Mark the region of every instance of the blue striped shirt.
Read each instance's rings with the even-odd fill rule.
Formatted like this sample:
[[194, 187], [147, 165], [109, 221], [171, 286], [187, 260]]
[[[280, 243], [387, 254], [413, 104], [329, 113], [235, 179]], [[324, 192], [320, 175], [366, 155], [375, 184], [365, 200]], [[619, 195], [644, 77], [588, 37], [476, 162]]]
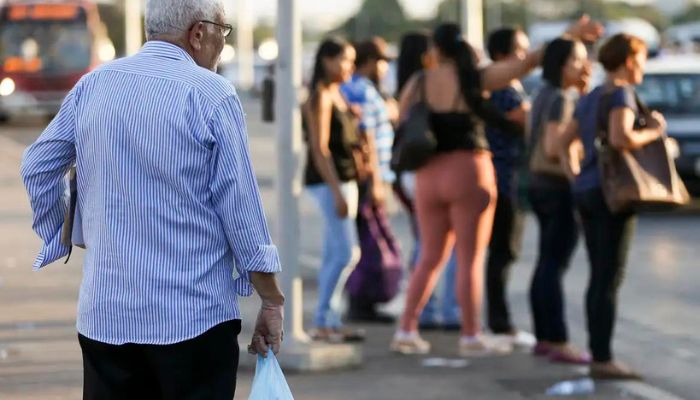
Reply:
[[379, 92], [370, 80], [356, 73], [352, 78], [341, 86], [342, 91], [349, 103], [360, 105], [362, 109], [362, 114], [359, 123], [360, 128], [364, 131], [370, 131], [374, 135], [378, 161], [380, 169], [381, 176], [385, 183], [393, 183], [396, 178], [395, 174], [391, 168], [392, 146], [393, 146], [395, 134], [388, 113], [386, 103]]
[[180, 47], [152, 40], [137, 55], [112, 62], [85, 76], [68, 94], [57, 116], [25, 154], [21, 171], [34, 213], [34, 229], [44, 242], [33, 268], [39, 269], [69, 253], [59, 241], [66, 207], [64, 174], [73, 163], [77, 164], [79, 201], [86, 251], [79, 300], [77, 329], [84, 336], [105, 343], [172, 344], [195, 337], [219, 323], [240, 317], [236, 295], [252, 295], [248, 272], [279, 272], [280, 264], [276, 248], [272, 245], [250, 159], [243, 109], [231, 83], [200, 66]]

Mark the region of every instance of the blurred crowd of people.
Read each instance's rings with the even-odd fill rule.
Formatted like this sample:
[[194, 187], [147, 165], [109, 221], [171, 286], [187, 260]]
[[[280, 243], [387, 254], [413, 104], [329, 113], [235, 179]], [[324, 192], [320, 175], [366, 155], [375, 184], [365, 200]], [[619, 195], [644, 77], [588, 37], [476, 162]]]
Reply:
[[[647, 53], [645, 42], [633, 36], [618, 33], [597, 46], [603, 26], [583, 16], [558, 39], [531, 51], [528, 36], [521, 29], [505, 27], [490, 33], [487, 42], [488, 64], [465, 40], [457, 24], [443, 24], [431, 32], [410, 32], [402, 38], [397, 63], [398, 89], [394, 95], [384, 92], [380, 84], [390, 65], [385, 43], [380, 37], [353, 44], [338, 38], [328, 38], [319, 45], [303, 115], [308, 154], [304, 183], [324, 217], [323, 254], [318, 278], [319, 298], [314, 320], [313, 339], [332, 342], [364, 340], [364, 333], [342, 323], [340, 294], [346, 288], [350, 299], [346, 322], [393, 322], [393, 317], [379, 311], [378, 306], [391, 300], [401, 288], [402, 254], [387, 217], [387, 199], [393, 193], [410, 215], [416, 247], [408, 258], [410, 275], [404, 308], [390, 350], [404, 354], [427, 354], [432, 346], [418, 334], [423, 329], [460, 330], [458, 353], [465, 358], [506, 353], [523, 347], [556, 363], [589, 364], [592, 377], [631, 380], [640, 376], [613, 356], [612, 345], [618, 296], [635, 222], [634, 212], [612, 212], [603, 199], [596, 140], [600, 128], [607, 130], [613, 147], [634, 150], [661, 137], [666, 123], [659, 113], [644, 113], [633, 88], [642, 81]], [[533, 335], [515, 325], [510, 312], [507, 289], [510, 268], [520, 253], [525, 209], [533, 210], [539, 229], [539, 249], [529, 292]], [[585, 304], [589, 340], [587, 352], [569, 342], [563, 280], [582, 231], [591, 270]], [[394, 157], [419, 113], [425, 113], [435, 150], [428, 159], [413, 168], [401, 167]], [[519, 80], [541, 65], [543, 86], [530, 99]], [[592, 48], [608, 75], [604, 85], [590, 88]], [[481, 316], [485, 286], [487, 319]]]

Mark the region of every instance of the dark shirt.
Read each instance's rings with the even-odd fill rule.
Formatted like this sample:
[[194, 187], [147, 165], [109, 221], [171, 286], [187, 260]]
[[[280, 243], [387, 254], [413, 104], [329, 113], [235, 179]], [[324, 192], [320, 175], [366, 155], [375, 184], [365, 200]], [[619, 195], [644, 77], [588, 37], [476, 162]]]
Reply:
[[[508, 195], [513, 194], [514, 171], [520, 166], [524, 145], [523, 137], [518, 137], [487, 125], [486, 131], [486, 135], [493, 157], [493, 163], [496, 171], [499, 195]], [[492, 92], [490, 100], [501, 112], [506, 113], [521, 107], [522, 103], [526, 101], [527, 95], [516, 87], [511, 86], [498, 91]]]
[[473, 114], [466, 112], [430, 112], [430, 126], [437, 140], [437, 152], [442, 153], [460, 150], [488, 150], [489, 146], [484, 133], [483, 124], [479, 122]]
[[[579, 101], [574, 117], [578, 123], [580, 137], [583, 143], [585, 151], [585, 156], [581, 166], [581, 171], [574, 183], [573, 188], [574, 192], [582, 192], [600, 187], [600, 172], [598, 166], [597, 150], [595, 144], [598, 133], [599, 119], [609, 117], [610, 112], [617, 108], [630, 108], [639, 119], [639, 113], [634, 94], [634, 88], [630, 86], [613, 88], [610, 93], [604, 109], [599, 109], [600, 100], [605, 92], [611, 90], [609, 87], [599, 86]], [[607, 125], [609, 121], [602, 121]]]
[[[354, 116], [348, 111], [341, 111], [333, 105], [331, 119], [331, 125], [329, 143], [329, 148], [338, 177], [341, 182], [347, 182], [356, 178], [356, 169], [352, 153], [352, 147], [358, 143], [358, 138], [357, 125], [354, 120]], [[313, 161], [310, 145], [309, 145], [305, 174], [305, 185], [312, 185], [325, 183], [317, 169]]]

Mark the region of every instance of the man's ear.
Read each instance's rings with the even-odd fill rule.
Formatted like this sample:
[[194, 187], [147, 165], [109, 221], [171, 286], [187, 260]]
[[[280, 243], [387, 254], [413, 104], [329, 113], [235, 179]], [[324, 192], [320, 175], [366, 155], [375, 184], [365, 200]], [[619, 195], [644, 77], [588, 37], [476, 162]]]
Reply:
[[202, 41], [204, 34], [203, 30], [205, 26], [200, 22], [193, 26], [189, 33], [189, 42], [193, 49], [197, 50], [201, 50], [202, 45]]

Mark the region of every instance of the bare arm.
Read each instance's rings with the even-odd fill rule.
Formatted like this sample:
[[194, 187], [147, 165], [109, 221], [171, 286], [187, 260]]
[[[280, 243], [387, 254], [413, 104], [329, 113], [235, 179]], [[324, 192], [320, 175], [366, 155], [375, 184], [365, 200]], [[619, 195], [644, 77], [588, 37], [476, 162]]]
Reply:
[[571, 124], [559, 122], [548, 122], [545, 128], [544, 143], [543, 143], [545, 155], [550, 158], [554, 159], [558, 157], [560, 152], [559, 150], [563, 145], [565, 133]]
[[575, 177], [579, 175], [580, 171], [580, 162], [582, 158], [583, 146], [579, 136], [579, 125], [577, 119], [572, 119], [565, 127], [554, 146], [561, 166], [569, 180], [573, 181]]
[[400, 94], [399, 101], [399, 121], [405, 120], [411, 107], [416, 103], [417, 99], [418, 80], [418, 75], [413, 75], [415, 76], [411, 77], [402, 90]]
[[276, 278], [276, 274], [272, 273], [252, 272], [250, 274], [250, 280], [256, 291], [264, 303], [275, 305], [283, 305], [285, 301], [285, 298], [279, 286]]
[[510, 120], [524, 127], [527, 122], [527, 117], [531, 107], [530, 102], [525, 101], [520, 104], [520, 106], [506, 113], [506, 117]]
[[511, 59], [495, 62], [489, 65], [482, 70], [482, 88], [487, 91], [493, 91], [502, 89], [509, 85], [511, 81], [522, 77], [526, 75], [539, 65], [544, 53], [544, 47], [528, 54], [525, 59]]
[[331, 188], [335, 196], [342, 196], [340, 188], [340, 181], [337, 175], [331, 152], [329, 146], [330, 136], [331, 118], [333, 103], [330, 94], [322, 91], [318, 93], [319, 99], [315, 108], [310, 103], [305, 107], [305, 111], [309, 125], [309, 143], [311, 151], [312, 161], [321, 177]]
[[635, 115], [633, 110], [627, 107], [622, 108], [615, 108], [610, 113], [608, 130], [610, 137], [610, 144], [617, 149], [632, 150], [638, 149], [656, 140], [662, 135], [663, 127], [661, 123], [655, 123], [652, 127], [640, 130], [634, 130]]
[[[497, 90], [507, 86], [513, 79], [517, 79], [527, 74], [540, 64], [546, 44], [536, 50], [531, 52], [522, 60], [505, 60], [493, 63], [482, 70], [482, 89], [489, 91]], [[563, 36], [576, 40], [581, 40], [585, 42], [594, 42], [600, 38], [604, 32], [603, 26], [601, 24], [591, 20], [587, 15], [583, 15], [569, 27]]]
[[376, 133], [373, 129], [363, 132], [365, 136], [367, 143], [370, 168], [371, 168], [372, 190], [372, 194], [374, 201], [380, 203], [384, 200], [383, 185], [382, 187], [383, 180], [379, 163], [378, 153], [376, 143]]

